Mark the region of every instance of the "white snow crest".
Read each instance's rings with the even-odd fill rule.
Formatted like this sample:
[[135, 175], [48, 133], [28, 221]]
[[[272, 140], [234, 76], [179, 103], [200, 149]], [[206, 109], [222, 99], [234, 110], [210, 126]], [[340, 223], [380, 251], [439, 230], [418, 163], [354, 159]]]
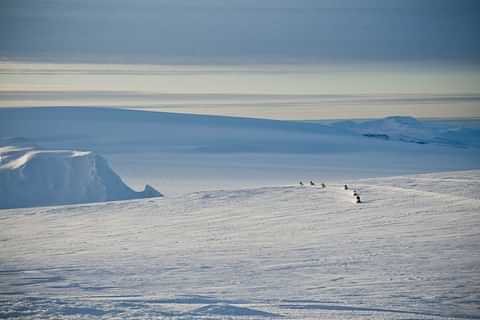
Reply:
[[0, 149], [1, 160], [0, 165], [0, 191], [2, 195], [0, 199], [0, 208], [11, 208], [63, 204], [108, 201], [160, 196], [161, 194], [148, 185], [143, 192], [136, 192], [127, 186], [121, 179], [109, 166], [104, 158], [90, 151], [58, 150], [37, 150], [33, 148], [17, 148], [11, 146]]

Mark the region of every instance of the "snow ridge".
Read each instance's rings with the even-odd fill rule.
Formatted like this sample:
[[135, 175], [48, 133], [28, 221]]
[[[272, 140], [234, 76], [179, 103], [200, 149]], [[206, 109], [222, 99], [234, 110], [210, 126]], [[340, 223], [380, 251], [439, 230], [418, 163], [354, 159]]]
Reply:
[[33, 147], [25, 147], [5, 146], [0, 148], [0, 192], [2, 196], [0, 200], [0, 208], [11, 208], [92, 202], [97, 202], [162, 196], [159, 192], [147, 185], [144, 191], [137, 192], [128, 187], [110, 167], [105, 159], [99, 155], [89, 151], [61, 150], [44, 150]]

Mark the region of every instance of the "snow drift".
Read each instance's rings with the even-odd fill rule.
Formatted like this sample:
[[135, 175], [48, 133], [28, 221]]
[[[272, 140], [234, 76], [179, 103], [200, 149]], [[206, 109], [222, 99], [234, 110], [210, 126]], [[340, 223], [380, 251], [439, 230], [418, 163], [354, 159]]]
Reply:
[[88, 151], [58, 150], [44, 150], [26, 146], [0, 146], [0, 208], [8, 208], [38, 206], [64, 204], [109, 201], [162, 196], [159, 192], [147, 185], [143, 192], [136, 192], [127, 186], [121, 179], [109, 166], [106, 160], [99, 155]]

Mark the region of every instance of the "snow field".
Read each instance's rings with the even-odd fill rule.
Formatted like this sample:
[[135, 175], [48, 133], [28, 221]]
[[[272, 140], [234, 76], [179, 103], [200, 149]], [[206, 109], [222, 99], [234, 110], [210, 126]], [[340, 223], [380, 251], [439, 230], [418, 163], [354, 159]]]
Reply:
[[360, 193], [363, 203], [355, 204], [350, 190], [343, 190], [343, 181], [327, 184], [327, 188], [304, 186], [284, 186], [198, 192], [181, 196], [83, 205], [7, 210], [1, 210], [0, 261], [1, 315], [36, 319], [49, 318], [137, 318], [222, 319], [226, 318], [253, 319], [277, 318], [298, 319], [479, 319], [480, 286], [479, 213], [480, 171], [468, 171], [350, 181], [345, 182]]

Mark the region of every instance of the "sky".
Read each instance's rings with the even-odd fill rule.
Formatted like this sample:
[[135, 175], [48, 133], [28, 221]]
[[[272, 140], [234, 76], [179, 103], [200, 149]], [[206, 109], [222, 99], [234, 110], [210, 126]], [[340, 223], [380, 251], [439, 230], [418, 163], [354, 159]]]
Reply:
[[[480, 75], [480, 3], [475, 0], [348, 0], [265, 0], [261, 1], [241, 0], [155, 0], [2, 0], [0, 4], [0, 106], [83, 105], [110, 105], [172, 111], [265, 117], [281, 119], [371, 117], [393, 114], [439, 117], [479, 117]], [[343, 96], [340, 100], [332, 101], [330, 95]], [[387, 99], [381, 103], [390, 104], [382, 109], [379, 99]]]

